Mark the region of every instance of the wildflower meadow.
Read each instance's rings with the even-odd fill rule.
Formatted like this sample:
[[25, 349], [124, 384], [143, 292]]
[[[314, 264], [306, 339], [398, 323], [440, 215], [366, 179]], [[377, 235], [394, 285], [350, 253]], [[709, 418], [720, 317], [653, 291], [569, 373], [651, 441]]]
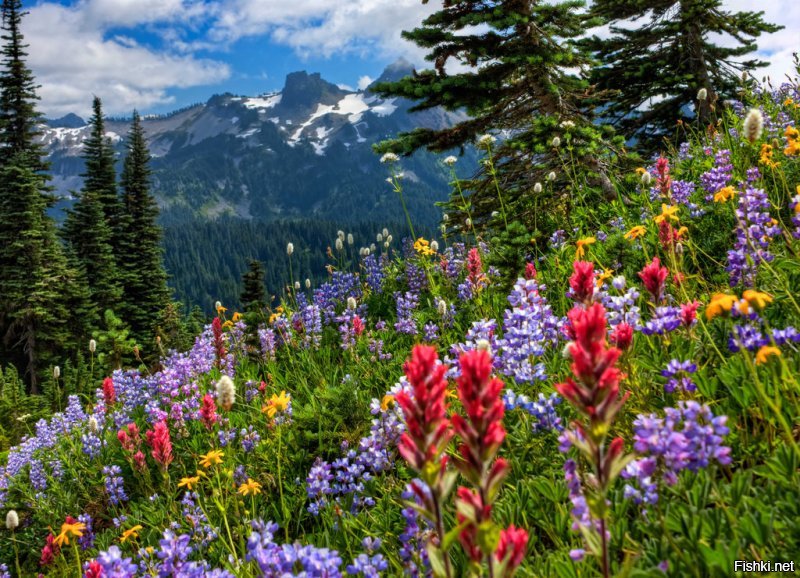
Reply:
[[[27, 412], [23, 384], [10, 370], [0, 378], [0, 397], [16, 438], [0, 459], [0, 576], [128, 577], [385, 576], [705, 577], [734, 575], [735, 561], [800, 562], [800, 157], [800, 89], [796, 81], [747, 91], [722, 111], [715, 125], [680, 124], [681, 145], [611, 174], [616, 197], [601, 204], [584, 203], [578, 191], [549, 239], [532, 239], [519, 250], [524, 262], [517, 268], [500, 258], [502, 239], [476, 231], [468, 211], [446, 219], [436, 239], [377, 230], [375, 240], [332, 239], [330, 275], [322, 284], [288, 277], [281, 303], [264, 311], [241, 313], [218, 302], [215, 315], [188, 351], [165, 351], [156, 365], [139, 364], [106, 373], [99, 362], [74, 387], [56, 369], [46, 389], [60, 410], [37, 421]], [[546, 192], [574, 173], [572, 126], [554, 127], [562, 167], [535, 188]], [[390, 186], [403, 204], [402, 158], [386, 155]], [[91, 359], [113, 344], [90, 342], [85, 353]], [[486, 163], [492, 163], [493, 136], [480, 143]], [[287, 238], [288, 269], [302, 247]], [[450, 156], [442, 161], [458, 183], [458, 160]]]

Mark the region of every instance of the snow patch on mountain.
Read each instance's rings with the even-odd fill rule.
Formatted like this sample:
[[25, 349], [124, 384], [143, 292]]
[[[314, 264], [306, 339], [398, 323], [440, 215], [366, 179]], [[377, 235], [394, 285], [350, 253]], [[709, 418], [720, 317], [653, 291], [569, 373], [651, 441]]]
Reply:
[[243, 103], [245, 107], [252, 109], [257, 109], [261, 110], [266, 109], [273, 108], [281, 102], [283, 94], [277, 93], [275, 94], [267, 95], [263, 97], [251, 98], [245, 99]]

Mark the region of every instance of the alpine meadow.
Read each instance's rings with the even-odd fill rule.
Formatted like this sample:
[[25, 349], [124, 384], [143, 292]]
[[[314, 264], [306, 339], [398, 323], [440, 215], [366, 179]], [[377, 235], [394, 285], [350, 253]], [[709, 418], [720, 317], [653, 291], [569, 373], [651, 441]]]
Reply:
[[[800, 11], [788, 0], [751, 12], [739, 0], [306, 0], [2, 0], [0, 79], [0, 578], [265, 577], [714, 578], [800, 574], [800, 59]], [[270, 82], [299, 61], [326, 72], [287, 71], [282, 87], [249, 97], [252, 82]], [[349, 85], [368, 65], [385, 67], [375, 80], [365, 74]]]

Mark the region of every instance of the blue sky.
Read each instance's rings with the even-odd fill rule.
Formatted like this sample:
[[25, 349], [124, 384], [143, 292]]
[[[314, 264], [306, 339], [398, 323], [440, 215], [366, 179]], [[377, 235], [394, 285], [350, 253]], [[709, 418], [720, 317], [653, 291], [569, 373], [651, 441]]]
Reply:
[[[419, 66], [424, 64], [422, 51], [400, 38], [400, 31], [416, 26], [441, 3], [433, 0], [424, 6], [420, 0], [22, 0], [30, 13], [23, 21], [23, 31], [30, 46], [29, 63], [40, 85], [41, 111], [51, 118], [72, 112], [87, 116], [93, 94], [102, 97], [107, 114], [128, 115], [134, 107], [144, 114], [161, 113], [208, 99], [211, 95], [227, 91], [250, 96], [281, 88], [286, 74], [296, 70], [319, 72], [329, 81], [353, 87], [364, 86], [394, 60], [403, 56]], [[771, 0], [761, 5], [770, 21], [786, 25], [786, 30], [761, 40], [760, 46], [772, 64], [765, 72], [778, 79], [791, 69], [791, 51], [800, 48], [800, 3], [793, 0]], [[737, 10], [753, 9], [751, 0], [726, 0], [725, 7]]]

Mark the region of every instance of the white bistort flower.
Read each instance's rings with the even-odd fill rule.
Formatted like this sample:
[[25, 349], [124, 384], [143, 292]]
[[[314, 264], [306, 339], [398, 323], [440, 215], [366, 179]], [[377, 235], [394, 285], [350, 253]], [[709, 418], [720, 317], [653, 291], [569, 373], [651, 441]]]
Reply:
[[395, 163], [399, 161], [399, 156], [391, 152], [387, 152], [381, 157], [380, 162], [383, 164], [391, 163]]
[[223, 375], [216, 384], [217, 403], [226, 411], [230, 410], [235, 401], [236, 393], [234, 382], [229, 376]]
[[763, 130], [764, 120], [762, 112], [756, 108], [751, 108], [744, 121], [743, 130], [744, 136], [750, 143], [754, 143], [761, 137]]

